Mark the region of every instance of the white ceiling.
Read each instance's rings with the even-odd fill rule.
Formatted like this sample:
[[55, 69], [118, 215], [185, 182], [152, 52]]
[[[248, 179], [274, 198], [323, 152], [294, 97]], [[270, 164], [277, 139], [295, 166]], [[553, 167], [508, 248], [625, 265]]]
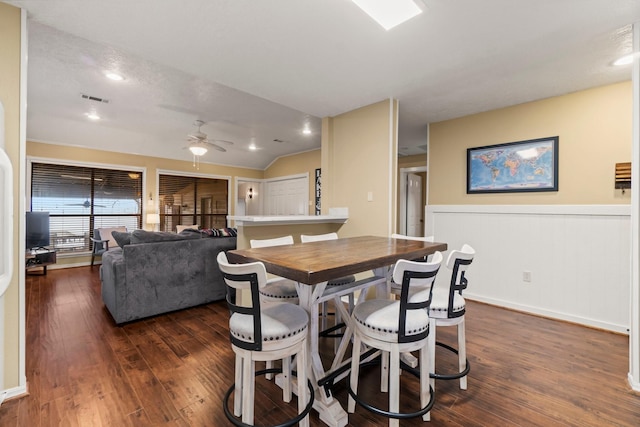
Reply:
[[[611, 62], [631, 50], [631, 24], [640, 20], [640, 0], [424, 0], [428, 11], [391, 30], [385, 31], [348, 0], [8, 0], [12, 4], [27, 10], [29, 19], [28, 139], [162, 157], [191, 160], [186, 137], [197, 118], [206, 122], [202, 129], [211, 138], [235, 141], [225, 154], [211, 149], [200, 161], [263, 169], [279, 156], [320, 147], [321, 117], [333, 116], [392, 97], [400, 101], [399, 143], [401, 155], [425, 152], [426, 124], [630, 79], [631, 67], [611, 67]], [[127, 79], [119, 84], [104, 78], [104, 70], [119, 70]], [[83, 114], [94, 107], [104, 119], [91, 123]], [[109, 99], [109, 104], [83, 100], [81, 94]], [[310, 137], [300, 132], [307, 122], [312, 130]], [[247, 150], [252, 141], [260, 148], [256, 152]]]

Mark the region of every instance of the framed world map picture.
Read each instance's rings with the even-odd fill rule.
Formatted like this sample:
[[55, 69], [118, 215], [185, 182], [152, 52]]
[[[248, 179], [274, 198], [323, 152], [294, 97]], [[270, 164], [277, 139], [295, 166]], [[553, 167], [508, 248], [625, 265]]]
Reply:
[[559, 136], [471, 148], [467, 149], [467, 193], [524, 192], [558, 191], [558, 152]]

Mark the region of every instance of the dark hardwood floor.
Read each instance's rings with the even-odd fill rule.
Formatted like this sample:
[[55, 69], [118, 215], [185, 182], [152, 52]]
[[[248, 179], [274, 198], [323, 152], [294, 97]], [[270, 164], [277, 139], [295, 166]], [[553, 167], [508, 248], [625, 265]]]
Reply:
[[[0, 406], [0, 426], [230, 426], [224, 415], [221, 403], [224, 393], [233, 380], [234, 357], [228, 339], [228, 312], [223, 301], [116, 327], [101, 301], [97, 266], [62, 270], [50, 270], [46, 276], [28, 276], [26, 286], [26, 369], [29, 391], [28, 397], [7, 401]], [[640, 426], [640, 395], [631, 391], [626, 379], [628, 368], [628, 337], [528, 315], [469, 301], [467, 312], [467, 344], [471, 370], [466, 391], [459, 390], [457, 381], [438, 381], [436, 389], [436, 400], [429, 425], [418, 419], [401, 421], [401, 425], [461, 426]], [[257, 386], [256, 419], [260, 426], [278, 423], [296, 411], [296, 398], [289, 405], [282, 403], [280, 391], [270, 382], [259, 377]], [[375, 366], [363, 370], [360, 389], [379, 405], [387, 401], [386, 394], [378, 397], [379, 371]], [[417, 409], [417, 380], [406, 373], [402, 378], [401, 401], [405, 409]], [[359, 408], [349, 418], [350, 426], [389, 425], [387, 420]], [[453, 355], [437, 350], [438, 370], [453, 367]], [[454, 328], [442, 328], [438, 330], [438, 341], [454, 344]], [[343, 382], [336, 385], [335, 395], [346, 406], [347, 394]], [[311, 413], [311, 426], [322, 426], [316, 412]], [[323, 348], [328, 354], [333, 345], [327, 341]]]

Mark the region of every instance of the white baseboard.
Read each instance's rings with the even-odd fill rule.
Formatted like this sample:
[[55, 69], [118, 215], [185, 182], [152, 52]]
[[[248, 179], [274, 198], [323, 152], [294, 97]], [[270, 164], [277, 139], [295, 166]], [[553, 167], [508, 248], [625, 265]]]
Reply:
[[628, 373], [628, 381], [633, 391], [640, 392], [640, 383], [634, 380], [631, 373]]
[[547, 310], [537, 307], [524, 305], [502, 300], [494, 299], [476, 295], [470, 292], [464, 292], [465, 299], [484, 303], [544, 317], [552, 319], [560, 320], [595, 328], [623, 334], [628, 335], [630, 330], [624, 325], [618, 325], [581, 317], [561, 313], [554, 311]]
[[2, 405], [2, 402], [10, 399], [24, 396], [28, 394], [28, 390], [26, 384], [25, 386], [21, 386], [8, 389], [0, 391], [0, 405]]

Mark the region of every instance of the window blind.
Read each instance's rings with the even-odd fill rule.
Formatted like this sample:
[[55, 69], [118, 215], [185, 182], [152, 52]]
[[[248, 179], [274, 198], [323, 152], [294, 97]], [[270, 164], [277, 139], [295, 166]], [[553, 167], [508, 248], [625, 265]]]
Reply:
[[51, 247], [60, 253], [91, 251], [91, 238], [95, 228], [124, 226], [129, 230], [140, 229], [142, 224], [141, 206], [142, 184], [142, 172], [41, 163], [32, 164], [31, 181], [31, 210], [50, 212], [50, 225]]
[[196, 224], [203, 228], [226, 228], [226, 217], [228, 213], [228, 180], [219, 179], [161, 174], [159, 180], [160, 230], [176, 232], [176, 225], [191, 225]]

